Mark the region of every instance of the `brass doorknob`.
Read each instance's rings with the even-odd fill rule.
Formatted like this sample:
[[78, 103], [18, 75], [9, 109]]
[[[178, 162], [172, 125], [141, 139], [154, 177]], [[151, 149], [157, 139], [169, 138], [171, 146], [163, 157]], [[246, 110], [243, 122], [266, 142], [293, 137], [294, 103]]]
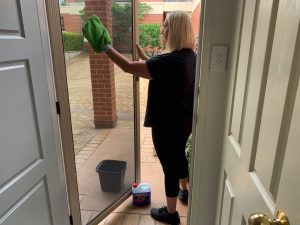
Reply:
[[276, 218], [272, 220], [273, 219], [268, 218], [265, 214], [261, 213], [255, 213], [251, 214], [249, 218], [248, 219], [248, 224], [251, 225], [290, 225], [290, 224], [287, 217], [285, 213], [281, 211], [278, 211], [276, 214]]

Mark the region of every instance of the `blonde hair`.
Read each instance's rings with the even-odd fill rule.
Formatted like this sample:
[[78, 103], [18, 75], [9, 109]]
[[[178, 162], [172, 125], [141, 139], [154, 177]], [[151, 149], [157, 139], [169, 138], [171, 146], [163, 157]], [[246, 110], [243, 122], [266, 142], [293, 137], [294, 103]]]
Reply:
[[191, 48], [193, 49], [195, 45], [195, 37], [191, 19], [190, 15], [186, 12], [181, 10], [176, 10], [178, 11], [173, 11], [168, 13], [166, 18], [166, 22], [168, 26], [167, 49], [167, 51], [171, 51], [180, 50], [184, 48]]

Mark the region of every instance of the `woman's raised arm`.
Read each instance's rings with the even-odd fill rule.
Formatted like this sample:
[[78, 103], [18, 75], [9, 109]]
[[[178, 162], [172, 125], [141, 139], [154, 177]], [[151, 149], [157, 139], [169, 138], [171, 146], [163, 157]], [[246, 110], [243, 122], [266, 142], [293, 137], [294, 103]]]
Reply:
[[114, 63], [116, 64], [125, 72], [133, 74], [143, 78], [151, 80], [152, 78], [145, 61], [130, 61], [125, 57], [113, 48], [111, 47], [109, 47], [105, 52]]

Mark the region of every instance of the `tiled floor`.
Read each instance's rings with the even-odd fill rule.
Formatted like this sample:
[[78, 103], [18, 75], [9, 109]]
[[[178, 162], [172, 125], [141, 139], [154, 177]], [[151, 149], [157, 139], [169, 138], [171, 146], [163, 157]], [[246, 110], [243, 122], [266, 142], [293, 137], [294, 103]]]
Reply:
[[[151, 132], [149, 128], [141, 128], [141, 176], [142, 182], [148, 182], [151, 184], [152, 192], [152, 202], [151, 206], [138, 208], [132, 206], [131, 202], [131, 198], [128, 199], [103, 221], [98, 225], [156, 225], [165, 224], [156, 221], [152, 219], [149, 213], [151, 207], [160, 207], [166, 204], [165, 201], [162, 169], [154, 151], [151, 136]], [[187, 218], [187, 206], [182, 204], [178, 201], [177, 208], [181, 218], [181, 225], [185, 225]]]
[[[99, 225], [122, 225], [126, 224], [135, 225], [149, 225], [162, 224], [153, 220], [149, 214], [151, 207], [160, 207], [166, 204], [165, 202], [164, 189], [164, 178], [162, 169], [154, 150], [151, 137], [151, 130], [148, 128], [141, 127], [141, 181], [146, 182], [151, 184], [151, 195], [152, 199], [151, 206], [143, 207], [133, 207], [131, 197], [128, 199], [103, 221]], [[98, 189], [99, 184], [98, 181], [94, 184], [97, 179], [93, 177], [95, 171], [91, 171], [90, 167], [94, 160], [95, 156], [101, 152], [101, 145], [98, 150], [97, 148], [92, 156], [85, 160], [87, 162], [81, 164], [80, 171], [78, 175], [79, 189], [80, 192], [86, 190], [87, 195], [82, 194], [81, 197], [80, 202], [82, 210], [81, 209], [82, 224], [85, 224], [96, 216], [100, 212], [96, 212], [103, 206], [99, 206], [99, 202], [104, 202], [105, 194], [102, 198], [98, 191], [96, 193], [89, 187], [94, 186]], [[186, 224], [187, 207], [178, 202], [178, 210], [181, 217], [181, 224]], [[121, 131], [113, 130], [109, 130], [113, 133], [109, 134], [107, 138], [103, 143], [104, 147], [112, 136]], [[88, 181], [81, 182], [82, 177], [89, 177]]]

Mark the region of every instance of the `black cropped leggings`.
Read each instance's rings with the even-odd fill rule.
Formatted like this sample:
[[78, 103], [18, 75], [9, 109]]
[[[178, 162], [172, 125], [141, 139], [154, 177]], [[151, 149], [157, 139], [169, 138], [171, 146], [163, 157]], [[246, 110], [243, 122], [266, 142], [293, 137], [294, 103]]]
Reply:
[[191, 129], [181, 129], [169, 127], [163, 127], [152, 127], [152, 135], [153, 143], [164, 172], [165, 178], [165, 192], [167, 197], [177, 197], [179, 190], [179, 179], [183, 179], [188, 177], [189, 173], [188, 168], [188, 164], [187, 159], [185, 153], [185, 148], [187, 140], [191, 132]]

